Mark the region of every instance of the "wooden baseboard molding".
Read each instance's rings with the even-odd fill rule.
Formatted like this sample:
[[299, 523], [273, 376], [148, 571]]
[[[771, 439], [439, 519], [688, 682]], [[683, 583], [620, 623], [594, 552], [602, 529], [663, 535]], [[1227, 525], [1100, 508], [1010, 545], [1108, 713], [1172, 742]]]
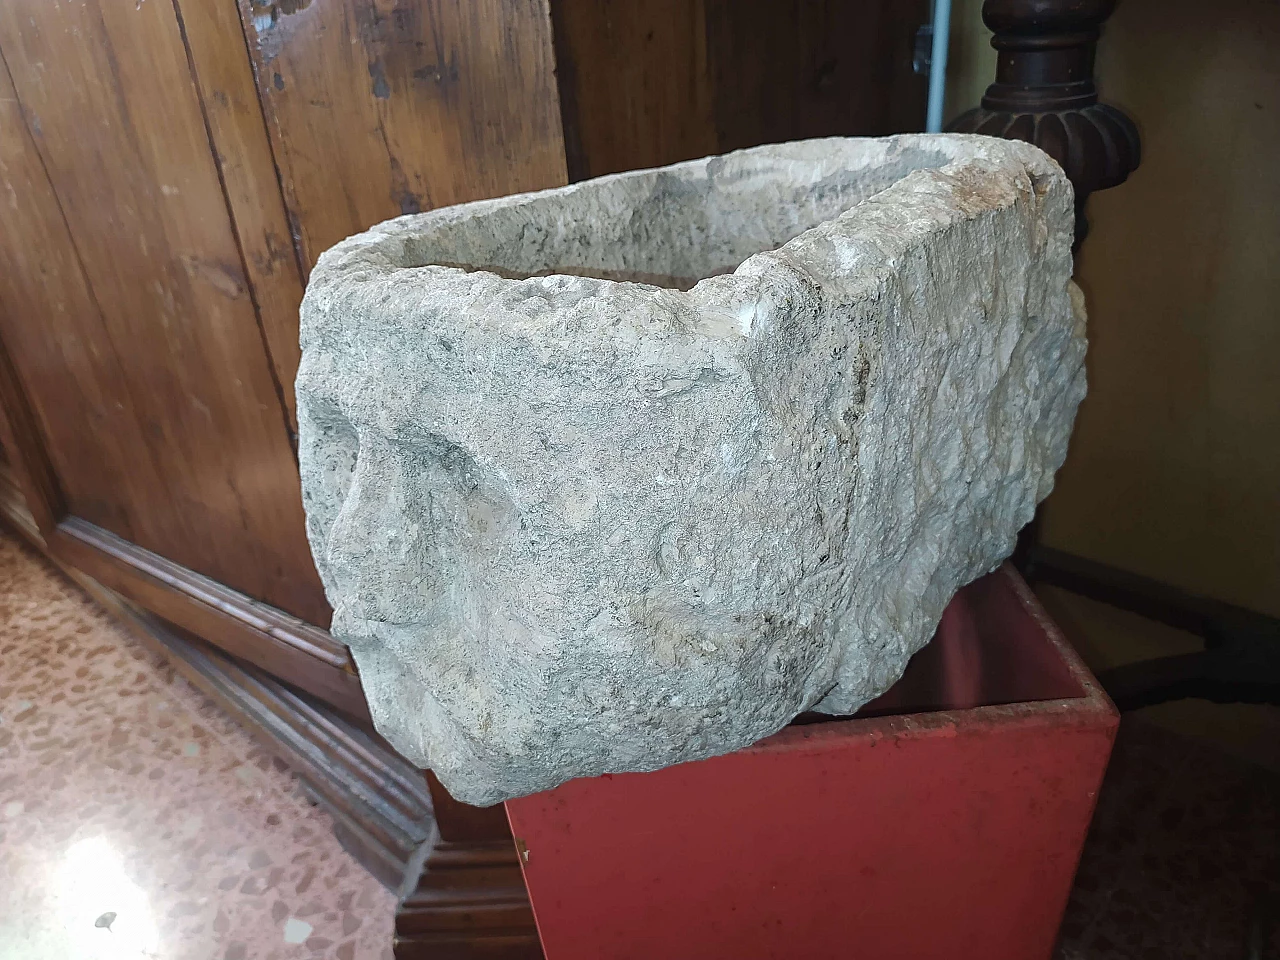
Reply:
[[434, 831], [430, 799], [421, 771], [395, 753], [385, 742], [320, 702], [290, 688], [253, 667], [238, 663], [195, 639], [165, 628], [152, 617], [140, 614], [141, 625], [162, 643], [177, 670], [265, 743], [299, 775], [311, 794], [333, 815], [335, 834], [352, 855], [390, 889], [400, 892], [414, 879], [424, 845], [429, 845]]
[[452, 797], [430, 771], [425, 776], [431, 795], [439, 834], [415, 888], [406, 895], [396, 916], [395, 960], [541, 960], [543, 955], [504, 804], [479, 808], [460, 803]]
[[48, 552], [61, 564], [82, 572], [146, 610], [270, 674], [289, 677], [292, 684], [372, 727], [363, 691], [348, 650], [325, 631], [138, 546], [74, 516], [59, 523], [48, 540]]
[[405, 897], [396, 918], [395, 960], [542, 960], [543, 955], [514, 845], [509, 837], [492, 841], [438, 842], [430, 852], [417, 887]]

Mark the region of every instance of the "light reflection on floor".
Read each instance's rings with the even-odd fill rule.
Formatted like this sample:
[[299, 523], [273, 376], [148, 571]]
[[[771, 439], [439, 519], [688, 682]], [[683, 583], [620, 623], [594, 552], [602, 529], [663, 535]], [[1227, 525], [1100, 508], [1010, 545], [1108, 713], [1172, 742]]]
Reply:
[[54, 885], [58, 901], [55, 929], [67, 937], [64, 956], [96, 956], [108, 960], [133, 960], [159, 956], [160, 940], [155, 918], [147, 894], [127, 876], [121, 854], [102, 836], [81, 839], [72, 844], [57, 867]]
[[395, 899], [346, 855], [334, 839], [330, 819], [303, 796], [294, 777], [223, 714], [118, 629], [99, 609], [34, 554], [0, 534], [0, 960], [276, 960], [322, 957], [338, 960], [389, 960]]

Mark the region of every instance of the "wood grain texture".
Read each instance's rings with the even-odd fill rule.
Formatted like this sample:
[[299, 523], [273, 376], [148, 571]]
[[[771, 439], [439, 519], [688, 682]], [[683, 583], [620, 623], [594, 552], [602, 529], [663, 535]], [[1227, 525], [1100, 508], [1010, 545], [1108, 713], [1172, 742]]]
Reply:
[[231, 654], [252, 663], [322, 699], [371, 727], [367, 704], [348, 650], [327, 632], [141, 548], [74, 516], [61, 522], [48, 539], [50, 554], [61, 564], [82, 571], [110, 589]]
[[574, 180], [640, 167], [653, 166], [770, 142], [834, 135], [878, 135], [922, 129], [927, 80], [911, 72], [914, 31], [930, 17], [928, 0], [678, 0], [551, 0], [569, 172]]
[[716, 100], [715, 115], [719, 149], [725, 151], [763, 143], [836, 135], [876, 136], [923, 129], [928, 80], [910, 70], [916, 28], [931, 20], [928, 0], [707, 0], [708, 61]]
[[239, 0], [262, 99], [304, 263], [308, 267], [333, 243], [387, 218], [450, 204], [563, 184], [566, 176], [550, 27], [545, 0]]
[[[13, 515], [22, 517], [22, 524], [43, 547], [45, 535], [52, 532], [61, 509], [61, 501], [52, 467], [44, 456], [33, 416], [2, 343], [0, 343], [0, 441], [6, 485], [5, 503], [19, 505], [20, 509]], [[23, 449], [34, 452], [31, 461], [19, 454]]]
[[618, 171], [663, 165], [719, 151], [706, 33], [706, 0], [552, 0], [551, 6], [569, 174], [574, 181]]
[[47, 544], [34, 516], [29, 507], [20, 482], [16, 476], [12, 465], [7, 461], [0, 464], [0, 516], [9, 522], [11, 528], [33, 546], [42, 551], [46, 550]]
[[543, 955], [504, 804], [478, 808], [455, 801], [433, 774], [427, 771], [425, 779], [431, 795], [438, 834], [416, 886], [408, 893], [396, 914], [396, 960], [541, 960]]
[[298, 310], [303, 291], [301, 268], [294, 247], [275, 162], [257, 94], [252, 66], [238, 13], [233, 3], [174, 2], [177, 10], [248, 281], [281, 400], [288, 413], [291, 430], [296, 434], [296, 416], [293, 386], [300, 358]]
[[[111, 345], [105, 341], [96, 304], [86, 282], [59, 203], [27, 127], [5, 60], [0, 54], [0, 190], [4, 195], [4, 229], [0, 230], [0, 333], [4, 362], [0, 363], [0, 402], [3, 406], [4, 441], [30, 506], [47, 535], [66, 509], [56, 477], [58, 467], [74, 469], [77, 457], [92, 462], [104, 486], [119, 489], [124, 483], [126, 458], [139, 452], [130, 445], [132, 433], [117, 434], [124, 424], [122, 408], [105, 400], [120, 385], [118, 364], [109, 363]], [[30, 358], [34, 364], [25, 374], [32, 379], [62, 378], [61, 388], [29, 397], [12, 357]], [[127, 525], [128, 518], [116, 510], [114, 526]], [[100, 516], [111, 512], [111, 505], [103, 503]], [[61, 454], [75, 452], [70, 461]]]
[[0, 6], [0, 43], [24, 124], [5, 128], [5, 154], [22, 154], [5, 186], [23, 233], [5, 232], [6, 259], [15, 260], [14, 246], [37, 245], [6, 282], [3, 336], [42, 430], [68, 511], [160, 555], [318, 624], [327, 624], [329, 612], [305, 542], [297, 473], [279, 387], [274, 381], [175, 11], [171, 4], [45, 3], [21, 0]]
[[458, 843], [441, 839], [433, 846], [418, 885], [405, 898], [396, 914], [395, 960], [542, 960], [543, 953], [509, 828], [505, 840]]

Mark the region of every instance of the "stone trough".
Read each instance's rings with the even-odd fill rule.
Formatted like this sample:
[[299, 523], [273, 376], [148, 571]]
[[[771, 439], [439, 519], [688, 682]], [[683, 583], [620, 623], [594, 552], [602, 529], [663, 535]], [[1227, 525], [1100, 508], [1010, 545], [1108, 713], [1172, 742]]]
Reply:
[[1072, 191], [1050, 158], [1029, 145], [978, 137], [923, 135], [788, 143], [399, 218], [335, 245], [314, 267], [302, 309], [302, 362], [297, 387], [303, 491], [312, 550], [334, 610], [333, 633], [352, 647], [378, 729], [409, 759], [433, 770], [456, 798], [481, 805], [549, 788], [573, 777], [656, 768], [736, 750], [780, 729], [804, 710], [846, 715], [889, 688], [931, 634], [956, 589], [997, 566], [1054, 481], [1084, 389], [1084, 310], [1071, 278]]

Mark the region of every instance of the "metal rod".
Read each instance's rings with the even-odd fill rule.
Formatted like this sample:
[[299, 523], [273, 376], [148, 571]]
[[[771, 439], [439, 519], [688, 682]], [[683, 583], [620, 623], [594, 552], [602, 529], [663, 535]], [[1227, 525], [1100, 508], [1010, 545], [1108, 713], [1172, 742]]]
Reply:
[[934, 0], [931, 57], [925, 131], [932, 133], [942, 132], [943, 127], [943, 116], [951, 9], [951, 0]]

